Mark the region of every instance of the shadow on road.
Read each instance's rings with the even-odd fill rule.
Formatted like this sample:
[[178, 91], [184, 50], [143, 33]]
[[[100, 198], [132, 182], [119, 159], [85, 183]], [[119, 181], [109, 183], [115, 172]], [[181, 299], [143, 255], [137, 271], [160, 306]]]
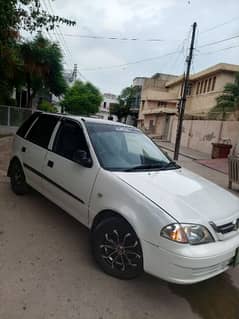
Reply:
[[170, 284], [169, 285], [170, 290], [177, 295], [186, 299], [190, 305], [193, 312], [197, 314], [204, 319], [239, 319], [239, 291], [233, 284], [231, 279], [229, 275], [225, 273], [225, 274], [218, 276], [214, 278], [194, 285], [186, 286], [181, 286]]

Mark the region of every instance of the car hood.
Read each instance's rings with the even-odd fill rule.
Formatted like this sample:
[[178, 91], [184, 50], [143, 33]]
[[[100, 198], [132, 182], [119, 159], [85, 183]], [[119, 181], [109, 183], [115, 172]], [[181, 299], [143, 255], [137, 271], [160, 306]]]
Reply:
[[209, 181], [185, 169], [181, 169], [152, 172], [119, 172], [115, 173], [121, 180], [142, 194], [164, 210], [175, 219], [179, 222], [183, 223], [203, 223], [213, 221], [219, 225], [225, 223], [230, 222], [235, 219], [239, 218], [239, 198], [229, 192]]

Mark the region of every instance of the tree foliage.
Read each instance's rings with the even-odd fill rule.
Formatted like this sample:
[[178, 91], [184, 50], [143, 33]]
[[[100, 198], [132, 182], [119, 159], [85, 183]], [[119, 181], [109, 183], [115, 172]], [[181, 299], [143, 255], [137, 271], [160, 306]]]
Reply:
[[59, 24], [64, 24], [72, 26], [76, 24], [76, 22], [65, 18], [49, 14], [49, 13], [42, 9], [41, 5], [40, 0], [0, 0], [0, 41], [6, 41], [12, 36], [12, 32], [16, 32], [22, 29], [32, 32], [44, 28], [52, 30]]
[[100, 104], [103, 98], [99, 90], [95, 86], [88, 82], [84, 83], [80, 81], [76, 81], [72, 87], [68, 89], [65, 95], [64, 99], [61, 104], [66, 112], [72, 114], [89, 116], [89, 115], [97, 113], [99, 109]]
[[61, 24], [65, 24], [71, 26], [75, 25], [75, 21], [70, 20], [65, 18], [49, 14], [49, 13], [42, 9], [40, 0], [0, 0], [0, 75], [0, 103], [9, 103], [10, 98], [13, 87], [21, 83], [21, 72], [19, 72], [22, 66], [22, 62], [20, 52], [20, 30], [31, 32], [44, 29], [48, 30], [52, 30]]
[[224, 88], [222, 95], [218, 96], [216, 100], [216, 105], [212, 110], [210, 113], [212, 117], [214, 113], [222, 114], [224, 120], [225, 116], [226, 118], [226, 113], [229, 112], [233, 112], [237, 110], [239, 110], [239, 73], [237, 73], [235, 77], [235, 82], [233, 83], [227, 83]]
[[118, 98], [118, 104], [114, 104], [111, 106], [110, 113], [115, 115], [117, 116], [119, 121], [120, 121], [124, 118], [125, 120], [130, 113], [131, 113], [130, 108], [134, 105], [135, 101], [135, 97], [138, 89], [137, 87], [127, 87], [125, 88], [124, 88]]
[[52, 113], [57, 113], [57, 109], [54, 105], [49, 102], [45, 100], [42, 100], [38, 107], [39, 110]]
[[65, 80], [63, 76], [63, 68], [62, 55], [60, 49], [58, 45], [47, 40], [40, 35], [38, 35], [33, 41], [29, 41], [24, 43], [20, 46], [20, 50], [23, 62], [22, 73], [25, 82], [27, 87], [28, 97], [28, 103], [31, 107], [32, 100], [37, 92], [44, 88], [45, 89], [57, 96], [59, 96], [65, 92], [67, 86]]

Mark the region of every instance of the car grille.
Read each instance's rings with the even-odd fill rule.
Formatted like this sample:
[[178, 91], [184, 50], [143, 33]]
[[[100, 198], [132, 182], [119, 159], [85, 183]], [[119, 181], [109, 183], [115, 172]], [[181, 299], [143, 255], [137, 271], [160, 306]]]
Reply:
[[234, 221], [223, 225], [217, 226], [214, 222], [210, 222], [210, 224], [217, 233], [226, 234], [233, 231], [237, 231], [239, 228], [239, 219], [238, 219]]

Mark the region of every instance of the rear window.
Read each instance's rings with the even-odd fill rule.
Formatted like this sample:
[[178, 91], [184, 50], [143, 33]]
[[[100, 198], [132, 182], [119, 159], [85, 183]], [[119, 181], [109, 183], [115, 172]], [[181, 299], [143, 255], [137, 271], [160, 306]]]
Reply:
[[27, 140], [44, 148], [47, 148], [52, 134], [55, 127], [58, 121], [59, 117], [51, 115], [41, 114], [36, 122], [31, 129], [27, 136]]
[[36, 112], [34, 113], [25, 121], [24, 122], [18, 130], [16, 134], [19, 136], [24, 138], [27, 132], [31, 126], [32, 124], [39, 115], [39, 114], [40, 113]]

